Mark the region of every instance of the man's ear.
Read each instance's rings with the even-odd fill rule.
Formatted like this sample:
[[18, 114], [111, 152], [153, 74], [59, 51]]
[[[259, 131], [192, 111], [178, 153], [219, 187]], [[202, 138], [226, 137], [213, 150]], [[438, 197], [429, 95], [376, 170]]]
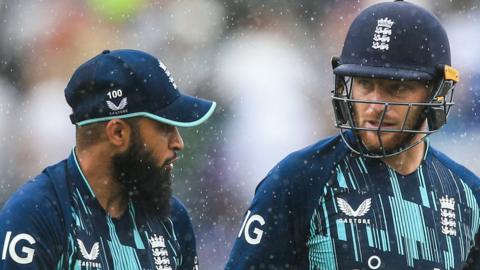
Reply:
[[112, 119], [106, 124], [105, 129], [106, 138], [109, 143], [113, 146], [117, 148], [122, 152], [127, 149], [130, 140], [131, 132], [131, 128], [129, 124], [125, 121], [121, 119]]

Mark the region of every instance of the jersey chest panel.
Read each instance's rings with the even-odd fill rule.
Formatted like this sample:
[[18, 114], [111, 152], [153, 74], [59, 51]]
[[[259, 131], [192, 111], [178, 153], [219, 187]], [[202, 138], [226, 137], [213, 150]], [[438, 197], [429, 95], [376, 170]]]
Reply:
[[308, 240], [307, 244], [310, 269], [461, 269], [473, 244], [473, 237], [478, 228], [479, 213], [477, 204], [470, 189], [450, 171], [435, 160], [426, 161], [414, 174], [403, 177], [381, 162], [369, 162], [359, 157], [348, 157], [335, 167], [335, 172], [326, 184], [310, 219]]
[[122, 218], [114, 219], [107, 215], [92, 202], [85, 202], [80, 196], [74, 196], [72, 214], [75, 224], [69, 237], [69, 244], [71, 252], [71, 261], [68, 265], [75, 265], [74, 269], [138, 269], [173, 270], [178, 269], [182, 259], [179, 243], [176, 238], [173, 223], [170, 219], [163, 221], [153, 218], [146, 218], [142, 213], [136, 213], [135, 208], [131, 202], [129, 208]]

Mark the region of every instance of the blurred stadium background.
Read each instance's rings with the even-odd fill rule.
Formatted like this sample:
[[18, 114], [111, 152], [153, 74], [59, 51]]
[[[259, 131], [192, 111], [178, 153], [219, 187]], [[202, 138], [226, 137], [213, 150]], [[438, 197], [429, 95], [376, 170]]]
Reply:
[[[132, 48], [144, 50], [158, 56], [170, 70], [178, 85], [184, 92], [216, 100], [219, 106], [212, 119], [200, 127], [181, 130], [186, 147], [175, 169], [175, 192], [187, 205], [195, 226], [201, 269], [223, 269], [244, 213], [258, 183], [271, 167], [291, 151], [301, 148], [335, 132], [329, 97], [333, 82], [330, 64], [331, 56], [338, 55], [348, 26], [355, 15], [366, 6], [379, 1], [361, 0], [288, 1], [284, 0], [257, 1], [246, 0], [0, 0], [0, 206], [17, 187], [45, 167], [66, 157], [74, 145], [74, 126], [69, 123], [69, 108], [64, 100], [63, 90], [70, 76], [78, 65], [105, 49]], [[461, 81], [456, 90], [456, 103], [446, 128], [431, 137], [434, 145], [479, 174], [480, 170], [480, 34], [480, 4], [478, 0], [453, 0], [447, 1], [419, 0], [413, 1], [433, 11], [441, 20], [449, 33], [454, 66], [461, 71]]]

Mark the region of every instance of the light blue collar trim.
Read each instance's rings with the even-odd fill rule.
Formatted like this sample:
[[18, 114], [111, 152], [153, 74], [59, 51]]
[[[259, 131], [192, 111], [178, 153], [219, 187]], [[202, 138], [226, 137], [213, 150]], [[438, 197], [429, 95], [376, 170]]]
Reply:
[[72, 151], [73, 159], [74, 157], [75, 165], [76, 165], [79, 172], [84, 182], [91, 194], [89, 194], [93, 197], [91, 198], [95, 198], [95, 195], [89, 184], [89, 183], [82, 171], [77, 159], [76, 154], [76, 148], [74, 147]]
[[76, 125], [81, 126], [98, 122], [108, 121], [114, 119], [120, 119], [136, 117], [144, 117], [170, 125], [174, 126], [183, 127], [191, 127], [196, 126], [202, 123], [208, 119], [212, 115], [214, 111], [216, 106], [216, 102], [212, 102], [211, 106], [207, 113], [199, 119], [195, 121], [191, 122], [182, 122], [176, 121], [161, 117], [151, 113], [145, 112], [139, 112], [126, 114], [122, 115], [98, 118], [90, 119], [78, 122]]

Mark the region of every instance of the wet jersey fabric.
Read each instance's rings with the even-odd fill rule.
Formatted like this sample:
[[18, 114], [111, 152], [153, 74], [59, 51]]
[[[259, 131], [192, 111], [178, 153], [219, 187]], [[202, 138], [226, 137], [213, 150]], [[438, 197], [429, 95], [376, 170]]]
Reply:
[[[380, 160], [364, 158], [351, 152], [337, 135], [289, 155], [274, 168], [258, 186], [252, 203], [245, 216], [227, 264], [226, 269], [419, 269], [462, 269], [475, 245], [475, 238], [479, 231], [480, 214], [479, 207], [479, 178], [428, 145], [424, 159], [417, 171], [405, 176], [400, 175]], [[480, 269], [479, 265], [472, 265], [472, 269]]]
[[72, 152], [68, 159], [46, 169], [38, 176], [28, 182], [13, 194], [0, 213], [0, 270], [7, 269], [87, 269], [91, 270], [102, 269], [153, 269], [157, 270], [198, 269], [194, 233], [189, 217], [183, 205], [174, 197], [171, 201], [171, 215], [166, 221], [151, 215], [130, 201], [127, 211], [119, 218], [113, 218], [107, 214], [97, 201]]

